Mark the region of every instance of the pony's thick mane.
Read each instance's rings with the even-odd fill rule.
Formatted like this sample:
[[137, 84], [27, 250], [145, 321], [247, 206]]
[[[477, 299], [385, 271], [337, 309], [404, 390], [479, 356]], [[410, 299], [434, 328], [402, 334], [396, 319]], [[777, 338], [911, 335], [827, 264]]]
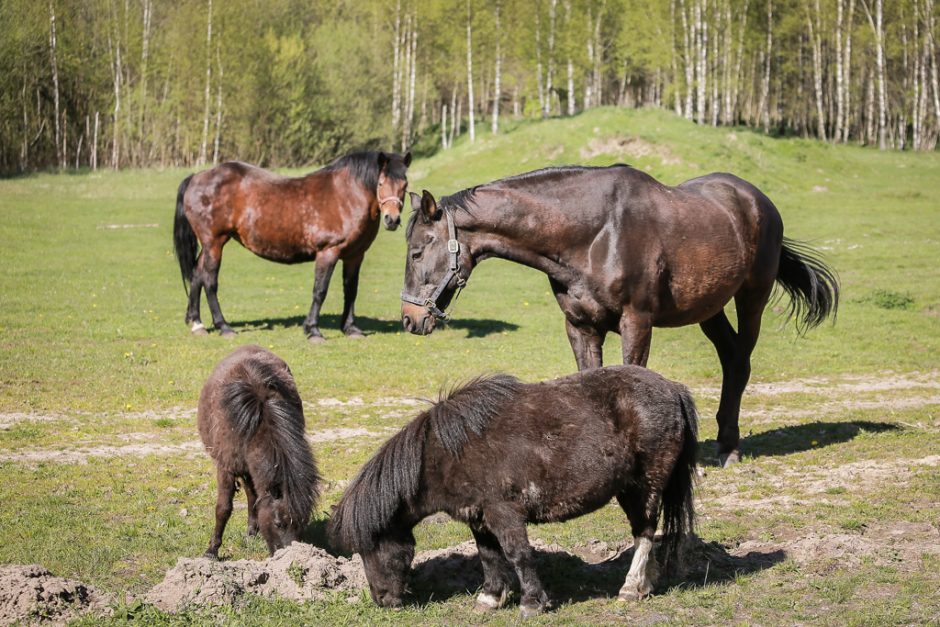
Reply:
[[430, 433], [434, 434], [448, 453], [459, 457], [469, 438], [469, 431], [481, 436], [489, 422], [517, 392], [522, 383], [509, 375], [496, 375], [491, 377], [481, 377], [453, 390], [428, 410], [418, 416], [384, 444], [364, 466], [350, 484], [334, 511], [329, 524], [329, 533], [334, 542], [353, 552], [369, 551], [375, 547], [376, 537], [387, 529], [404, 501], [412, 499], [417, 495], [423, 463], [425, 445]]
[[[321, 171], [333, 171], [343, 169], [349, 169], [355, 179], [368, 189], [374, 191], [378, 184], [378, 179], [380, 172], [378, 151], [360, 151], [349, 153], [337, 159]], [[386, 168], [386, 175], [391, 178], [400, 179], [405, 179], [407, 168], [401, 155], [394, 153], [384, 153], [388, 159], [388, 164]]]
[[244, 361], [245, 376], [226, 384], [223, 391], [223, 400], [230, 424], [244, 443], [260, 438], [257, 444], [266, 449], [271, 461], [259, 469], [263, 474], [254, 478], [256, 485], [280, 485], [293, 519], [305, 521], [309, 519], [310, 511], [319, 494], [320, 477], [308, 442], [305, 436], [305, 426], [301, 400], [295, 388], [273, 363], [256, 359]]

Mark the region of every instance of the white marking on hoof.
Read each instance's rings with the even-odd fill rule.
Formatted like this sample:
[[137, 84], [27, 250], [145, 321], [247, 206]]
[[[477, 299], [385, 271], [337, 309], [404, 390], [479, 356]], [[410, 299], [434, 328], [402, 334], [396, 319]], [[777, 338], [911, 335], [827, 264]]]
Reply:
[[191, 329], [191, 333], [195, 335], [207, 335], [208, 333], [204, 325], [200, 322], [197, 321], [192, 323]]
[[624, 584], [618, 593], [621, 599], [629, 601], [638, 601], [649, 596], [652, 591], [652, 584], [648, 575], [655, 576], [658, 569], [655, 564], [655, 557], [650, 561], [650, 554], [654, 545], [650, 539], [637, 536], [634, 540], [635, 548], [632, 562]]
[[482, 592], [476, 597], [475, 609], [479, 611], [489, 611], [497, 609], [501, 607], [500, 599], [498, 599], [494, 596], [486, 592]]

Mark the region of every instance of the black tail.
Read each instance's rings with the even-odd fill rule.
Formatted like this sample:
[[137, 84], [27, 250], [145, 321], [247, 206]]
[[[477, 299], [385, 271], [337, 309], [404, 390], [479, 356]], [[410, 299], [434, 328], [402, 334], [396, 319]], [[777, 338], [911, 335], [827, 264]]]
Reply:
[[677, 384], [683, 422], [683, 446], [662, 496], [663, 540], [661, 548], [663, 556], [663, 565], [666, 572], [677, 562], [683, 537], [693, 532], [695, 519], [693, 488], [696, 474], [696, 466], [698, 450], [697, 431], [698, 417], [694, 402], [688, 389]]
[[835, 318], [838, 306], [840, 288], [838, 278], [834, 270], [825, 263], [816, 252], [804, 243], [784, 238], [781, 253], [777, 281], [790, 297], [790, 307], [786, 318], [797, 317], [797, 329], [801, 334], [820, 324], [830, 315]]
[[180, 266], [184, 289], [188, 294], [191, 281], [196, 262], [198, 249], [198, 242], [194, 232], [184, 212], [184, 195], [193, 175], [190, 175], [183, 180], [178, 189], [175, 218], [174, 219], [174, 243], [175, 253]]

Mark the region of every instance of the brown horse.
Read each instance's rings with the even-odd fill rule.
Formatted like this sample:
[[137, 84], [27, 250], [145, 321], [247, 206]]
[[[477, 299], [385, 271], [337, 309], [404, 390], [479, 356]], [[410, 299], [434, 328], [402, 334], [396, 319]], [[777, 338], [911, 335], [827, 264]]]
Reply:
[[[790, 314], [798, 316], [800, 331], [815, 326], [837, 311], [839, 288], [836, 276], [808, 247], [783, 237], [783, 222], [773, 203], [756, 187], [732, 174], [714, 173], [670, 187], [627, 165], [602, 168], [580, 167], [548, 168], [464, 190], [437, 202], [429, 192], [411, 196], [415, 211], [407, 230], [408, 251], [403, 292], [402, 319], [405, 329], [417, 334], [429, 334], [458, 289], [462, 287], [476, 264], [489, 257], [509, 259], [546, 272], [557, 301], [565, 316], [568, 337], [580, 370], [602, 366], [602, 345], [608, 331], [621, 334], [623, 363], [646, 365], [653, 327], [672, 327], [698, 323], [717, 350], [723, 373], [721, 399], [717, 414], [720, 463], [725, 464], [738, 460], [740, 400], [750, 375], [750, 356], [759, 336], [762, 315], [776, 282], [791, 296]], [[733, 297], [737, 311], [738, 330], [734, 330], [723, 308]]]
[[378, 234], [380, 212], [387, 230], [395, 230], [400, 222], [400, 213], [407, 185], [406, 170], [411, 161], [411, 154], [401, 155], [378, 152], [359, 152], [346, 155], [325, 168], [302, 177], [288, 178], [239, 162], [229, 162], [187, 177], [179, 186], [174, 226], [174, 245], [185, 287], [189, 284], [189, 302], [185, 320], [195, 335], [207, 334], [200, 317], [201, 290], [205, 290], [214, 325], [224, 336], [235, 334], [222, 315], [217, 296], [217, 286], [223, 245], [233, 238], [258, 256], [281, 263], [316, 262], [312, 306], [303, 326], [310, 342], [323, 342], [323, 337], [318, 327], [319, 312], [326, 295], [333, 269], [339, 259], [343, 261], [344, 306], [340, 327], [348, 337], [363, 337], [354, 322], [354, 306], [363, 256]]
[[693, 488], [697, 451], [697, 415], [688, 389], [638, 366], [620, 366], [589, 371], [542, 383], [525, 384], [505, 375], [479, 379], [455, 391], [409, 423], [377, 452], [351, 483], [329, 521], [329, 533], [337, 544], [361, 554], [373, 601], [382, 606], [400, 606], [416, 543], [411, 529], [425, 517], [441, 510], [469, 525], [476, 542], [484, 573], [484, 586], [477, 598], [478, 610], [501, 608], [518, 576], [523, 617], [549, 608], [549, 600], [535, 569], [534, 554], [527, 537], [526, 524], [563, 521], [592, 512], [616, 498], [628, 518], [634, 540], [635, 553], [619, 597], [634, 601], [651, 594], [658, 568], [651, 551], [658, 522], [662, 517], [665, 566], [675, 562], [682, 537], [692, 531], [694, 520]]
[[248, 501], [248, 534], [261, 533], [271, 553], [297, 540], [307, 523], [312, 508], [318, 496], [320, 479], [310, 447], [305, 437], [305, 422], [301, 400], [287, 364], [274, 354], [257, 346], [244, 346], [233, 352], [218, 364], [206, 382], [200, 396], [197, 419], [200, 436], [207, 451], [217, 465], [217, 496], [215, 529], [205, 556], [217, 558], [224, 530], [232, 511], [232, 504], [238, 481], [242, 482]]

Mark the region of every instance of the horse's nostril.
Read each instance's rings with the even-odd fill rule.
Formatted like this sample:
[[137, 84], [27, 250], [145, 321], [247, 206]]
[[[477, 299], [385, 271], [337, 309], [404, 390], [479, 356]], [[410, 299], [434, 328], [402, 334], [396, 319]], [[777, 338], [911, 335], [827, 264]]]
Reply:
[[405, 330], [409, 332], [411, 331], [413, 327], [413, 323], [410, 317], [406, 315], [404, 316], [403, 317], [403, 326]]

